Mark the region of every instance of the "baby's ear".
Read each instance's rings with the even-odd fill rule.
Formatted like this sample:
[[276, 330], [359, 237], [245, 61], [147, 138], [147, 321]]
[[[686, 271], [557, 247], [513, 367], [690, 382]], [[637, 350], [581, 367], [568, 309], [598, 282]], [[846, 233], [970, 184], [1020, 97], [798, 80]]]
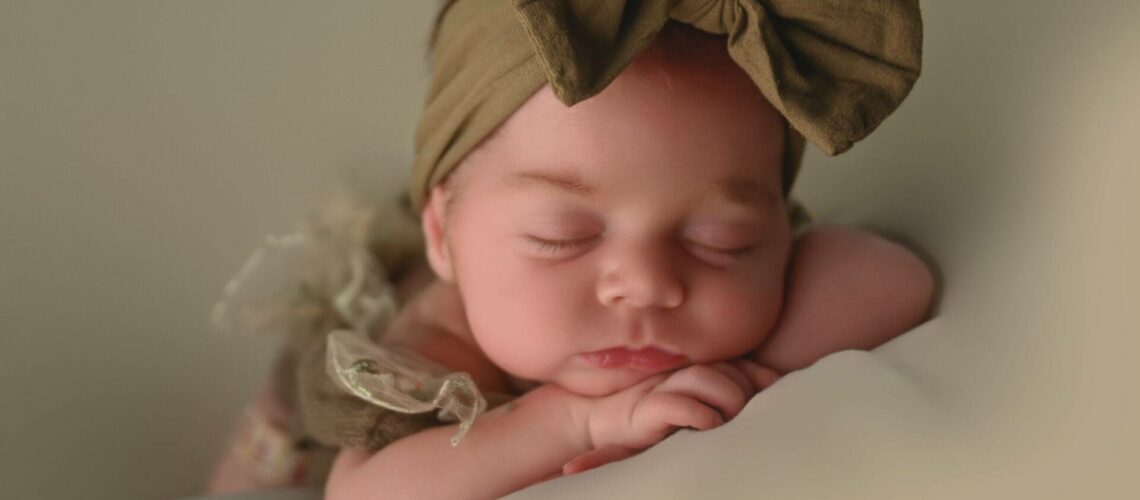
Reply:
[[425, 204], [421, 217], [422, 228], [425, 236], [427, 260], [435, 273], [441, 280], [451, 283], [454, 279], [452, 262], [446, 239], [446, 205], [450, 194], [441, 185], [436, 185], [432, 189]]

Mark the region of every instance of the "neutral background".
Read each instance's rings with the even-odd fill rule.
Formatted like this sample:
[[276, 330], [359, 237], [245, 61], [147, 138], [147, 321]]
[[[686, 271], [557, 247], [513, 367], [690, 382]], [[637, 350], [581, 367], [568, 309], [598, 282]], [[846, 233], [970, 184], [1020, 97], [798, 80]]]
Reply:
[[[163, 498], [197, 493], [240, 406], [260, 382], [272, 353], [272, 340], [214, 334], [206, 318], [223, 284], [267, 234], [286, 232], [323, 199], [348, 183], [383, 195], [403, 188], [408, 176], [413, 128], [427, 79], [422, 57], [435, 2], [220, 0], [0, 0], [0, 496], [15, 498]], [[1140, 73], [1140, 1], [972, 1], [924, 2], [926, 67], [910, 99], [872, 138], [835, 160], [810, 151], [799, 191], [822, 219], [868, 224], [910, 237], [939, 259], [947, 280], [943, 317], [922, 340], [929, 354], [973, 342], [982, 322], [1007, 321], [1009, 338], [988, 337], [971, 362], [951, 368], [985, 394], [980, 411], [953, 407], [964, 444], [953, 463], [985, 463], [985, 472], [957, 482], [954, 467], [930, 489], [981, 496], [1042, 481], [1033, 493], [1064, 496], [1088, 489], [1120, 493], [1132, 478], [1125, 465], [1137, 457], [1136, 322], [1136, 183]]]

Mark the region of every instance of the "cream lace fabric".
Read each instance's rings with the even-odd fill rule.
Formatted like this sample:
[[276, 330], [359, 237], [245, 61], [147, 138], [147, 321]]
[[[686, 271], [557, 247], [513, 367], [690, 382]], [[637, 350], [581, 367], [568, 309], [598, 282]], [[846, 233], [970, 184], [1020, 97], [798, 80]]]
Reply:
[[367, 332], [384, 330], [398, 312], [394, 289], [383, 266], [373, 256], [368, 247], [384, 236], [377, 230], [377, 209], [339, 199], [296, 231], [282, 237], [269, 237], [225, 287], [211, 314], [213, 322], [223, 331], [238, 332], [291, 334], [303, 329], [327, 331], [326, 372], [342, 390], [372, 404], [401, 413], [423, 413], [437, 410], [440, 420], [460, 422], [459, 430], [450, 442], [456, 446], [488, 404], [468, 374], [452, 372], [409, 351], [373, 343]]

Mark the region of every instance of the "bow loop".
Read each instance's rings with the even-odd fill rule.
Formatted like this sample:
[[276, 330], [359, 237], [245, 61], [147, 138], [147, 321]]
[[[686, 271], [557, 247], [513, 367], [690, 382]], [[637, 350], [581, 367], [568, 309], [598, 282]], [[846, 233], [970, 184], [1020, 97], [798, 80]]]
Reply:
[[516, 13], [547, 73], [548, 80], [559, 99], [570, 106], [595, 95], [603, 89], [649, 45], [668, 20], [668, 7], [677, 0], [654, 0], [642, 2], [627, 2], [607, 0], [552, 1], [540, 0], [515, 0]]

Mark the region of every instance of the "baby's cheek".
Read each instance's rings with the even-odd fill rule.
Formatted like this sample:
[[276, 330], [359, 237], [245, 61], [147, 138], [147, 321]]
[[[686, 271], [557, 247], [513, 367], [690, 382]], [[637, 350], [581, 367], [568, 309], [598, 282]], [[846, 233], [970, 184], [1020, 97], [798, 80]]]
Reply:
[[550, 377], [567, 351], [571, 350], [567, 336], [561, 334], [564, 311], [551, 307], [549, 301], [542, 301], [540, 292], [521, 288], [497, 293], [487, 293], [476, 300], [469, 301], [469, 318], [473, 334], [480, 346], [491, 360], [502, 369], [516, 376], [532, 379], [543, 380]]
[[763, 286], [727, 285], [723, 284], [711, 289], [692, 305], [702, 324], [708, 328], [708, 340], [705, 344], [710, 351], [708, 355], [714, 359], [743, 354], [758, 346], [771, 331], [778, 320], [782, 304], [781, 287], [771, 286]]

